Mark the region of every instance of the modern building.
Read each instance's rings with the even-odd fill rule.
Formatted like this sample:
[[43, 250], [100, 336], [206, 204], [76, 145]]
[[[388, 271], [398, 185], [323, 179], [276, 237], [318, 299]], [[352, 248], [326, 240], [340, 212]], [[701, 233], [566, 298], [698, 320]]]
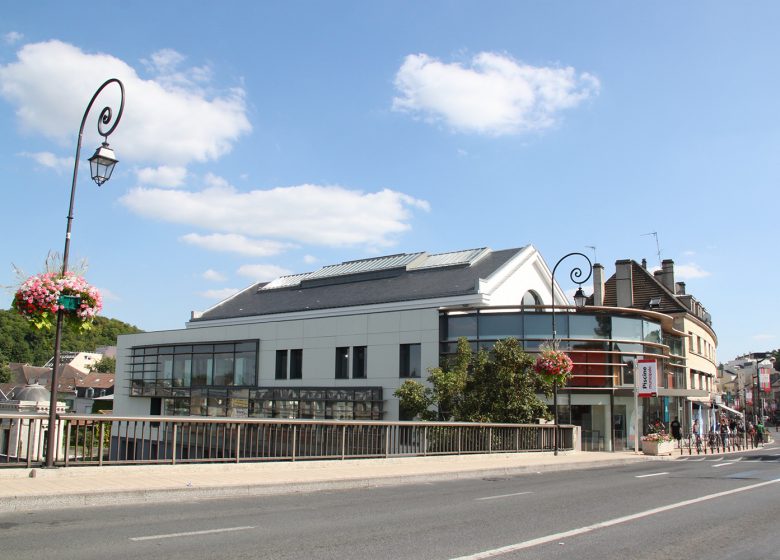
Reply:
[[[584, 449], [619, 449], [635, 445], [637, 419], [640, 435], [649, 418], [684, 414], [686, 398], [709, 398], [708, 390], [690, 387], [686, 351], [687, 327], [711, 332], [703, 321], [689, 317], [675, 294], [661, 294], [675, 304], [650, 309], [616, 296], [627, 288], [626, 283], [604, 279], [603, 266], [594, 266], [594, 294], [583, 310], [572, 307], [536, 248], [532, 246], [496, 251], [485, 248], [438, 254], [419, 253], [403, 254], [346, 262], [254, 285], [201, 313], [194, 313], [184, 329], [119, 336], [114, 413], [123, 416], [171, 415], [388, 420], [399, 420], [398, 402], [392, 393], [406, 378], [427, 378], [427, 372], [453, 352], [459, 337], [467, 337], [473, 348], [490, 347], [498, 338], [516, 337], [531, 354], [552, 338], [551, 304], [555, 306], [557, 339], [575, 362], [574, 377], [558, 399], [560, 420], [582, 426]], [[656, 360], [663, 373], [656, 400], [633, 405], [634, 365], [641, 358]], [[618, 274], [627, 273], [620, 260]]]
[[[398, 403], [392, 393], [405, 378], [425, 378], [427, 368], [439, 365], [440, 309], [463, 306], [479, 307], [551, 301], [549, 270], [534, 247], [496, 251], [485, 248], [438, 254], [419, 253], [401, 254], [341, 263], [309, 273], [283, 277], [268, 283], [257, 283], [203, 313], [193, 313], [185, 329], [119, 336], [114, 414], [127, 415], [165, 414], [352, 419], [398, 419]], [[554, 301], [559, 305], [566, 305], [565, 295], [557, 288]]]

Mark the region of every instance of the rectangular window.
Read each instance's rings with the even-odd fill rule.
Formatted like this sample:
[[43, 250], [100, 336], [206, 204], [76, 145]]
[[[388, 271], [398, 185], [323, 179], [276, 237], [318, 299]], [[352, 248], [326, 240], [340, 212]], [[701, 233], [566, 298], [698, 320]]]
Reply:
[[276, 353], [275, 376], [276, 379], [287, 379], [288, 361], [288, 354], [287, 350], [277, 350]]
[[400, 349], [399, 378], [421, 378], [421, 344], [401, 344]]
[[234, 369], [235, 385], [237, 386], [241, 385], [246, 386], [256, 386], [256, 352], [252, 351], [253, 352], [236, 352], [235, 357]]
[[192, 373], [192, 382], [193, 386], [211, 385], [213, 380], [213, 354], [196, 354], [193, 356]]
[[353, 353], [352, 376], [355, 379], [365, 379], [366, 377], [367, 348], [364, 346], [353, 347]]
[[335, 353], [335, 379], [348, 379], [349, 375], [349, 347], [337, 347]]
[[234, 384], [234, 353], [221, 353], [219, 354], [214, 354], [214, 376], [213, 385], [218, 387], [225, 386], [229, 386]]
[[302, 373], [303, 349], [291, 349], [290, 352], [290, 379], [302, 379]]

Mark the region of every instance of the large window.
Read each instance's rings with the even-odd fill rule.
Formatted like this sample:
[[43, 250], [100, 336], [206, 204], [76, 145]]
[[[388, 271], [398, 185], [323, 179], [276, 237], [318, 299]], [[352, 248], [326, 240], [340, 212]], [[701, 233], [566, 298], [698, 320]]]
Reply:
[[421, 344], [400, 344], [399, 377], [404, 378], [421, 378]]
[[382, 389], [378, 387], [345, 388], [303, 387], [301, 388], [260, 388], [250, 392], [248, 406], [250, 417], [276, 418], [308, 418], [356, 420], [382, 420], [383, 409]]
[[335, 351], [335, 379], [349, 379], [349, 347], [337, 347]]
[[[139, 347], [132, 348], [128, 366], [131, 382], [131, 396], [166, 397], [176, 401], [162, 403], [165, 410], [183, 410], [188, 407], [194, 407], [194, 414], [200, 414], [200, 407], [219, 406], [205, 402], [192, 404], [190, 400], [193, 387], [227, 387], [238, 386], [251, 387], [257, 384], [257, 340], [225, 343]], [[176, 399], [186, 399], [187, 403], [180, 402]]]

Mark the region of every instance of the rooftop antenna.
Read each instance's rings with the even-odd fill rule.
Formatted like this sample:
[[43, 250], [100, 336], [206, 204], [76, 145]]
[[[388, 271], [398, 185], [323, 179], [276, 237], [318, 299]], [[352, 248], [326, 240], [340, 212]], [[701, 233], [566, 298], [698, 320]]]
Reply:
[[657, 255], [659, 266], [662, 266], [661, 259], [661, 254], [659, 242], [658, 237], [658, 233], [656, 232], [648, 232], [650, 233], [642, 234], [642, 236], [650, 236], [650, 235], [654, 236], [656, 244], [657, 250]]
[[596, 246], [592, 246], [588, 245], [590, 246], [586, 246], [586, 248], [592, 249], [593, 253], [593, 263], [598, 262], [596, 254]]

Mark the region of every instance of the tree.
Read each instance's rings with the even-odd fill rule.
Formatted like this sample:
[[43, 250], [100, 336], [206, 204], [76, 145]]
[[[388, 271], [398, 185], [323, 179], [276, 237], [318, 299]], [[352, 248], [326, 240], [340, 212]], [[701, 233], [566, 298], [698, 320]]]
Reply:
[[0, 351], [0, 383], [9, 383], [12, 377], [10, 368], [9, 367], [9, 361], [5, 355]]
[[550, 418], [547, 405], [537, 397], [539, 392], [551, 397], [552, 386], [534, 371], [534, 359], [523, 351], [517, 339], [510, 338], [498, 341], [489, 352], [483, 349], [475, 354], [464, 337], [458, 340], [457, 352], [448, 365], [430, 369], [429, 386], [408, 379], [394, 394], [400, 401], [400, 411], [410, 417], [418, 416], [425, 420], [445, 420], [508, 423], [530, 423], [541, 417]]
[[96, 361], [90, 368], [90, 372], [105, 373], [114, 373], [116, 370], [116, 359], [112, 357], [108, 356], [103, 356], [100, 360]]
[[[0, 310], [0, 352], [6, 356], [8, 361], [43, 366], [53, 355], [54, 331], [36, 329], [32, 324], [13, 310]], [[117, 335], [143, 332], [136, 327], [118, 320], [100, 316], [95, 318], [92, 329], [82, 332], [72, 329], [64, 329], [61, 344], [63, 351], [94, 351], [100, 346], [112, 346], [117, 345]]]

